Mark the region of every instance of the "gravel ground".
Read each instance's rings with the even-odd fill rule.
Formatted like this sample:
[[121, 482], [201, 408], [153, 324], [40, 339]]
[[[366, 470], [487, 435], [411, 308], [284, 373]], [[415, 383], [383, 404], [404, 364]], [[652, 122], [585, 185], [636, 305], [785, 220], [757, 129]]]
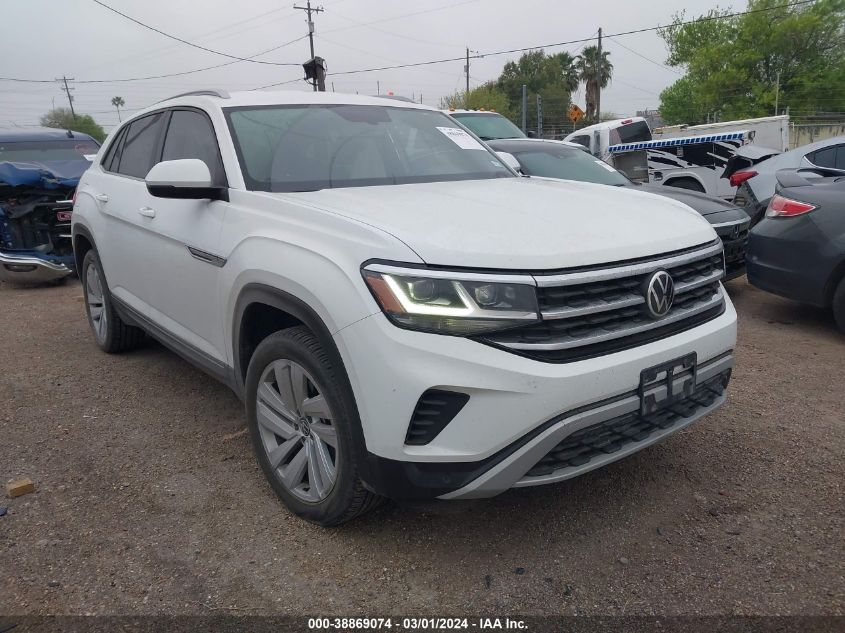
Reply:
[[118, 357], [98, 352], [87, 329], [78, 282], [56, 288], [0, 287], [3, 368], [0, 377], [0, 478], [28, 477], [37, 484], [37, 493], [0, 502], [9, 512], [0, 518], [0, 611], [22, 614], [433, 614], [472, 613], [660, 615], [725, 614], [845, 614], [845, 340], [826, 313], [763, 294], [740, 280], [728, 284], [740, 315], [740, 337], [729, 401], [720, 411], [662, 443], [601, 470], [558, 485], [514, 491], [488, 501], [386, 506], [340, 529], [322, 529], [293, 518], [275, 498], [252, 457], [240, 402], [226, 389], [158, 345]]

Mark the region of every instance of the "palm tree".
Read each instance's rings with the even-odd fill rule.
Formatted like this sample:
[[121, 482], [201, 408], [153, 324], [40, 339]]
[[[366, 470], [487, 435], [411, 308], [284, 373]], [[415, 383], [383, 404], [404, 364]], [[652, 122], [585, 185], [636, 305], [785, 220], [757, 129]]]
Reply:
[[576, 57], [575, 64], [579, 78], [585, 85], [586, 99], [586, 119], [591, 120], [598, 120], [600, 114], [596, 110], [598, 91], [608, 85], [612, 76], [613, 66], [609, 60], [609, 52], [603, 50], [600, 54], [597, 46], [584, 47], [583, 54]]
[[111, 104], [116, 108], [119, 120], [119, 122], [123, 122], [120, 115], [120, 108], [126, 104], [121, 96], [116, 96], [111, 99]]

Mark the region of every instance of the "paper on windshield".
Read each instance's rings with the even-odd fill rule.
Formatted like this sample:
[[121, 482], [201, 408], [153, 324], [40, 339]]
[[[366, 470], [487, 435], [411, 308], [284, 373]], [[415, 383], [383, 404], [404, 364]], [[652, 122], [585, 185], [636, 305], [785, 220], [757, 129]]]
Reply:
[[457, 145], [463, 149], [478, 150], [485, 151], [485, 148], [475, 139], [464, 130], [459, 128], [445, 127], [437, 127], [437, 129], [450, 139]]

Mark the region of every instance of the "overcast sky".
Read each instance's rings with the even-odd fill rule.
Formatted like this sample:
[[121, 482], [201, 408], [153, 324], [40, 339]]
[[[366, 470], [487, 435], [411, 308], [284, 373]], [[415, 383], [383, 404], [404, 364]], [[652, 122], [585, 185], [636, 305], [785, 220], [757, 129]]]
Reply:
[[[557, 0], [327, 0], [314, 4], [326, 9], [316, 17], [315, 52], [327, 59], [328, 73], [463, 56], [466, 47], [482, 53], [592, 37], [601, 25], [606, 34], [665, 24], [682, 9], [692, 18], [717, 6], [716, 0], [592, 0], [580, 2]], [[3, 18], [0, 22], [0, 76], [47, 80], [64, 75], [80, 80], [107, 80], [174, 73], [226, 63], [232, 59], [186, 46], [133, 23], [88, 0], [3, 0]], [[293, 0], [104, 0], [106, 4], [138, 20], [193, 43], [241, 58], [306, 35], [305, 12], [293, 10]], [[301, 68], [239, 62], [222, 68], [164, 79], [115, 83], [71, 83], [77, 111], [91, 114], [108, 130], [118, 121], [110, 98], [122, 95], [129, 113], [176, 93], [203, 87], [219, 87], [231, 90], [249, 89], [302, 77]], [[326, 89], [367, 94], [392, 91], [436, 106], [441, 97], [465, 86], [462, 60], [430, 66], [329, 77]], [[659, 104], [658, 93], [680, 76], [605, 38], [614, 68], [614, 80], [602, 97], [602, 110], [624, 115]], [[0, 81], [0, 126], [37, 124], [39, 116], [55, 105], [67, 106], [67, 99], [57, 84]], [[655, 32], [618, 37], [620, 44], [656, 62], [665, 62], [666, 48]], [[504, 63], [518, 54], [492, 56], [471, 61], [471, 86], [497, 77]], [[256, 59], [299, 64], [310, 57], [306, 38]], [[545, 49], [578, 54], [583, 43]], [[307, 84], [297, 81], [277, 89], [308, 89]], [[583, 106], [583, 86], [573, 98]], [[737, 10], [745, 9], [745, 2], [732, 3]]]

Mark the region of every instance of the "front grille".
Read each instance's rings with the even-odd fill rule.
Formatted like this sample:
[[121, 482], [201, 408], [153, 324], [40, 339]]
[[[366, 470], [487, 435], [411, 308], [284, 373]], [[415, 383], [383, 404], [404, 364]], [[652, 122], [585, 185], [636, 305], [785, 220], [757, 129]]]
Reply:
[[738, 232], [734, 237], [734, 226], [721, 227], [716, 231], [723, 243], [724, 253], [726, 278], [731, 278], [739, 275], [743, 273], [745, 269], [746, 259], [746, 252], [749, 234], [750, 223], [747, 220], [744, 225], [740, 225]]
[[644, 441], [655, 433], [670, 429], [711, 405], [723, 394], [730, 378], [729, 369], [698, 385], [691, 395], [665, 408], [643, 416], [639, 411], [631, 412], [579, 430], [568, 436], [557, 445], [524, 476], [533, 477], [549, 475], [559, 470], [584, 466], [597, 457], [615, 453], [631, 444]]
[[405, 445], [425, 445], [431, 442], [461, 410], [469, 400], [469, 395], [462, 393], [431, 389], [423, 393], [414, 410], [406, 435]]
[[[547, 276], [537, 275], [539, 304], [542, 318], [540, 322], [487, 336], [483, 340], [511, 351], [549, 362], [566, 362], [614, 352], [689, 329], [720, 314], [725, 307], [720, 282], [724, 274], [724, 263], [721, 244], [716, 242], [691, 252], [667, 256], [643, 262], [623, 264], [610, 268], [586, 270]], [[646, 314], [643, 286], [651, 274], [658, 270], [666, 270], [672, 276], [675, 286], [675, 299], [670, 311], [660, 319], [654, 319]]]

